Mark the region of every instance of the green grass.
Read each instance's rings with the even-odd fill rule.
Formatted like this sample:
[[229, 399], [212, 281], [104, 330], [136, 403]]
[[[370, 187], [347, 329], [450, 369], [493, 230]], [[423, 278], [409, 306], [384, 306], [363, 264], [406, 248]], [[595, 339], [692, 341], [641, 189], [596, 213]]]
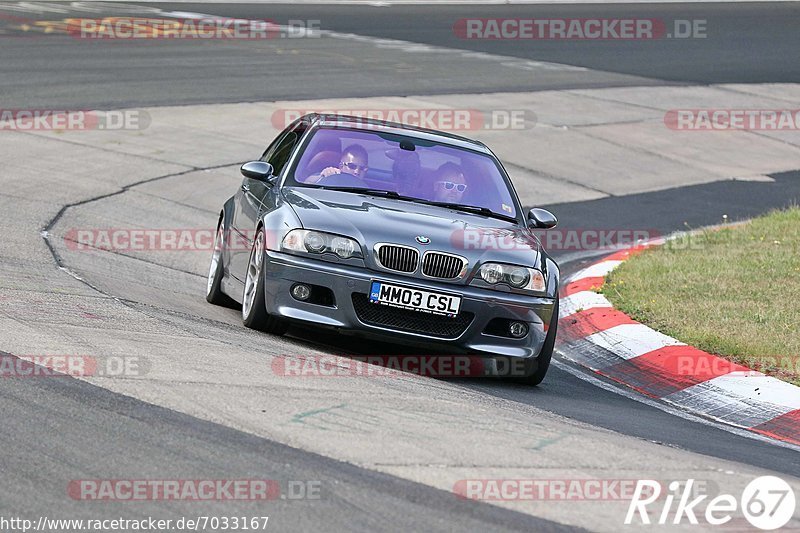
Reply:
[[642, 323], [688, 344], [790, 382], [800, 385], [800, 207], [771, 212], [746, 224], [717, 230], [708, 230], [692, 237], [646, 251], [624, 262], [608, 276], [602, 292], [616, 307]]

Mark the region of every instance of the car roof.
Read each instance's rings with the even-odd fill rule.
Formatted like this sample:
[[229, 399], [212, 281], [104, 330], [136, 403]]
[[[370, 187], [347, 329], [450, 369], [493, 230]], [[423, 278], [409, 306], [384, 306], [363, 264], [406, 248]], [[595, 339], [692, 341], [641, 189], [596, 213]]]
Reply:
[[418, 138], [424, 140], [440, 143], [477, 151], [489, 155], [493, 155], [486, 145], [479, 141], [445, 132], [398, 123], [363, 117], [339, 114], [319, 114], [313, 113], [305, 116], [313, 125], [319, 127], [333, 126], [351, 129], [369, 129], [364, 126], [379, 126], [381, 131]]

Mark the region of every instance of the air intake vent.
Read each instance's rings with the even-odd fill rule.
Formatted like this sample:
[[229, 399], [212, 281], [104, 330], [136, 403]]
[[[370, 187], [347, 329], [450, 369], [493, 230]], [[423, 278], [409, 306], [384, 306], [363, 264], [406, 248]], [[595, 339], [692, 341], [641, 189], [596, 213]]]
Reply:
[[387, 244], [377, 244], [375, 247], [377, 258], [380, 265], [387, 269], [399, 272], [412, 273], [416, 271], [419, 260], [419, 251], [413, 248], [399, 245]]
[[353, 306], [359, 320], [370, 325], [406, 332], [414, 333], [443, 338], [454, 339], [462, 335], [472, 322], [474, 317], [473, 313], [461, 311], [458, 316], [453, 318], [435, 315], [409, 310], [393, 308], [370, 302], [366, 294], [358, 293], [352, 293]]
[[422, 271], [425, 276], [442, 279], [454, 279], [460, 277], [467, 263], [467, 260], [459, 256], [437, 252], [426, 252], [423, 258], [423, 266]]

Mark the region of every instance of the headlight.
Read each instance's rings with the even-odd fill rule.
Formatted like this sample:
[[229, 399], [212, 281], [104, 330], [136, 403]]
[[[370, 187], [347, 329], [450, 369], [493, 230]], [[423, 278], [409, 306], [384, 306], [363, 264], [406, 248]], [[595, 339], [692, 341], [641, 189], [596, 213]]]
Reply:
[[353, 239], [328, 233], [309, 230], [296, 229], [288, 232], [284, 238], [281, 246], [284, 250], [317, 254], [333, 253], [344, 260], [353, 257], [361, 257], [361, 250], [359, 244]]
[[351, 257], [355, 252], [357, 245], [357, 243], [352, 239], [341, 237], [333, 237], [331, 244], [331, 248], [336, 255], [344, 259]]
[[527, 268], [518, 267], [511, 270], [507, 275], [509, 284], [517, 288], [521, 288], [526, 286], [531, 276]]
[[319, 233], [308, 231], [303, 240], [304, 245], [307, 250], [312, 253], [323, 253], [325, 249], [326, 244], [324, 236]]
[[490, 284], [504, 283], [514, 288], [542, 292], [546, 291], [546, 283], [542, 272], [536, 269], [519, 266], [496, 263], [486, 263], [481, 266], [479, 273], [480, 277], [485, 281]]
[[493, 284], [499, 283], [503, 278], [503, 269], [501, 265], [494, 263], [489, 263], [482, 266], [480, 270], [480, 274], [483, 279], [488, 283]]

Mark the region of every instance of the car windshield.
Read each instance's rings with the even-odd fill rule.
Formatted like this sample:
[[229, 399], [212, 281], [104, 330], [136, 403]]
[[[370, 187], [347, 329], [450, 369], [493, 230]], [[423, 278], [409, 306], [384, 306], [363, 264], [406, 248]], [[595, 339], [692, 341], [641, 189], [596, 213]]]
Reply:
[[377, 193], [385, 192], [428, 202], [474, 207], [476, 212], [489, 212], [506, 217], [516, 218], [517, 212], [508, 184], [495, 160], [489, 156], [453, 146], [377, 129], [372, 131], [337, 128], [319, 128], [308, 143], [290, 177], [296, 184], [307, 186], [368, 188]]

